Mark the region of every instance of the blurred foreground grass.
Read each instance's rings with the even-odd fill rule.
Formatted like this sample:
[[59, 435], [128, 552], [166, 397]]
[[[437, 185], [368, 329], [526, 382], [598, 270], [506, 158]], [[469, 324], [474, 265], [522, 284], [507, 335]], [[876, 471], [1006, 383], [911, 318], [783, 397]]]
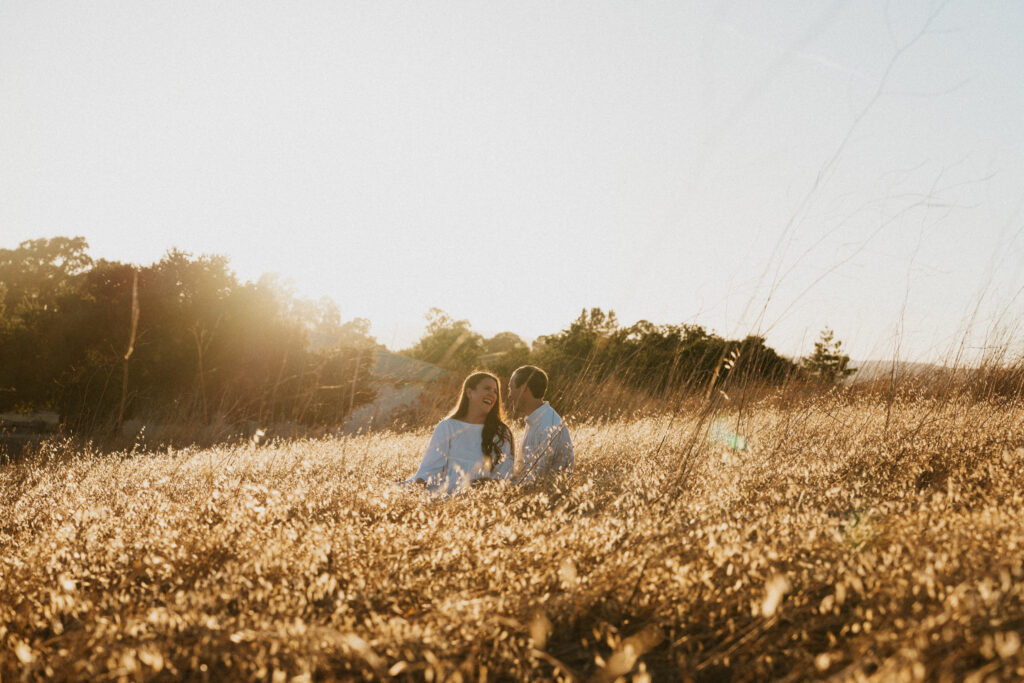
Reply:
[[315, 680], [394, 677], [415, 680], [576, 679], [588, 680], [937, 679], [1011, 680], [1024, 677], [1024, 416], [1020, 401], [856, 398], [835, 394], [779, 406], [770, 402], [720, 413], [714, 423], [687, 414], [576, 425], [577, 469], [574, 477], [529, 489], [495, 486], [448, 501], [432, 501], [390, 485], [413, 472], [429, 433], [377, 433], [350, 438], [100, 456], [54, 444], [30, 460], [0, 468], [0, 677], [4, 680], [64, 679]]

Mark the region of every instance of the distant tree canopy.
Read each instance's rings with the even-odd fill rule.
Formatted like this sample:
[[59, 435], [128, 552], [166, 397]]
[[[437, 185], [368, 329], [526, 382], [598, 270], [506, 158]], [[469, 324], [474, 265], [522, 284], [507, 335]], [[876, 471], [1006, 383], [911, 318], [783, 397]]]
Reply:
[[[519, 336], [511, 332], [502, 332], [488, 338], [472, 330], [468, 320], [455, 320], [443, 310], [433, 307], [427, 314], [427, 326], [423, 336], [413, 347], [401, 352], [405, 355], [437, 365], [445, 369], [462, 372], [484, 367], [500, 372], [519, 361], [525, 361], [529, 353], [529, 347]], [[519, 366], [513, 365], [508, 372]]]
[[517, 335], [505, 332], [488, 339], [473, 331], [466, 320], [456, 321], [439, 309], [431, 309], [425, 336], [405, 354], [457, 371], [486, 368], [506, 378], [519, 365], [533, 363], [545, 368], [551, 376], [551, 392], [556, 393], [587, 383], [593, 385], [611, 381], [656, 395], [700, 390], [733, 382], [780, 384], [799, 370], [793, 362], [779, 355], [758, 336], [749, 336], [742, 340], [727, 340], [696, 325], [656, 325], [643, 320], [629, 327], [621, 327], [614, 312], [593, 308], [585, 311], [565, 329], [555, 334], [539, 337], [530, 349]]
[[[222, 256], [194, 256], [174, 249], [156, 263], [146, 267], [89, 258], [85, 239], [60, 237], [23, 242], [15, 249], [0, 249], [0, 399], [0, 411], [57, 410], [70, 426], [88, 430], [106, 428], [118, 417], [124, 372], [128, 373], [125, 416], [173, 420], [290, 421], [309, 424], [335, 422], [353, 406], [373, 399], [367, 380], [376, 344], [364, 319], [341, 323], [337, 307], [329, 300], [314, 302], [300, 299], [275, 278], [266, 275], [256, 283], [240, 283]], [[130, 334], [133, 280], [138, 274], [138, 327], [132, 356], [125, 360]]]
[[437, 365], [444, 368], [454, 370], [469, 370], [476, 366], [483, 351], [483, 336], [471, 330], [469, 320], [455, 320], [441, 309], [431, 308], [427, 315], [427, 328], [422, 338], [411, 348], [404, 353], [410, 357]]
[[842, 342], [834, 338], [834, 332], [827, 326], [820, 334], [813, 353], [801, 361], [801, 367], [807, 376], [824, 385], [833, 385], [838, 383], [855, 372], [856, 368], [849, 368], [850, 357], [842, 352]]
[[[105, 429], [131, 417], [157, 421], [338, 423], [354, 407], [373, 399], [371, 372], [377, 346], [366, 319], [342, 322], [338, 308], [330, 299], [304, 300], [276, 276], [263, 276], [256, 282], [240, 282], [221, 256], [195, 256], [175, 249], [146, 267], [90, 258], [84, 237], [23, 241], [17, 248], [0, 251], [0, 411], [57, 410], [68, 426], [86, 431]], [[403, 354], [459, 373], [485, 367], [506, 379], [516, 367], [530, 362], [546, 369], [552, 378], [548, 395], [570, 397], [560, 402], [568, 410], [579, 395], [608, 388], [623, 388], [660, 398], [747, 384], [778, 384], [796, 375], [827, 383], [837, 382], [853, 371], [829, 329], [800, 367], [777, 354], [759, 335], [730, 341], [697, 325], [655, 325], [645, 320], [624, 328], [611, 310], [585, 309], [565, 330], [537, 338], [531, 347], [511, 331], [487, 337], [473, 330], [468, 320], [458, 320], [436, 307], [428, 313], [425, 335]], [[133, 307], [139, 312], [136, 334], [132, 336]]]
[[697, 325], [655, 325], [643, 319], [630, 327], [620, 327], [614, 313], [595, 308], [582, 311], [579, 317], [560, 333], [539, 338], [534, 345], [533, 360], [552, 374], [552, 388], [569, 387], [587, 378], [599, 384], [611, 381], [645, 391], [656, 396], [704, 391], [711, 386], [723, 386], [727, 384], [779, 384], [793, 375], [797, 366], [765, 345], [765, 338], [750, 335], [742, 340], [727, 340]]

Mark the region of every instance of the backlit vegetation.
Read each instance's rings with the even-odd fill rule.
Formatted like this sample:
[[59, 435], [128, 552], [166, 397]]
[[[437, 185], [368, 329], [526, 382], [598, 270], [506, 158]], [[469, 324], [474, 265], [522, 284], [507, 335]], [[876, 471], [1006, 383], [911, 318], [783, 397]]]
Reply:
[[3, 680], [154, 678], [300, 680], [394, 677], [433, 680], [523, 679], [659, 680], [866, 679], [1010, 680], [1024, 675], [1024, 412], [1019, 398], [928, 392], [907, 386], [895, 392], [843, 392], [762, 399], [741, 407], [717, 394], [672, 413], [576, 424], [577, 470], [574, 477], [531, 489], [494, 487], [447, 501], [428, 500], [389, 485], [415, 470], [427, 432], [377, 433], [347, 438], [102, 456], [58, 444], [0, 470], [0, 670]]

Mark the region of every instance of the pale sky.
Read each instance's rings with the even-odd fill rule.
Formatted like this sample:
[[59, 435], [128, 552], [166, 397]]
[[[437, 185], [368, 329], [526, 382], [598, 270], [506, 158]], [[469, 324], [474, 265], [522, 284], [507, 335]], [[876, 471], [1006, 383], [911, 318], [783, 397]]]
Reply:
[[1015, 332], [1024, 311], [1024, 4], [1015, 0], [972, 2], [598, 2], [252, 2], [16, 2], [0, 0], [0, 248], [41, 236], [84, 235], [94, 256], [148, 265], [171, 248], [226, 255], [241, 279], [279, 272], [309, 298], [334, 298], [345, 318], [368, 317], [379, 340], [393, 348], [407, 347], [421, 334], [427, 309], [438, 306], [487, 334], [509, 329], [528, 339], [563, 328], [585, 307], [614, 308], [622, 322], [697, 323], [730, 337], [759, 331], [781, 352], [799, 355], [828, 324], [855, 358], [888, 358], [899, 340], [902, 358], [930, 360], [952, 349], [980, 301], [969, 346], [980, 347], [991, 332]]

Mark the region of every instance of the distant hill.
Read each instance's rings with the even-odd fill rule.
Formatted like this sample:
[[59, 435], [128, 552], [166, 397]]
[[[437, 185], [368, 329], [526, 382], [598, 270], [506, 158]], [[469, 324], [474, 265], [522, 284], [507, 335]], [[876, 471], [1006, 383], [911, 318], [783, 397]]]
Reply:
[[444, 376], [447, 371], [435, 365], [395, 353], [383, 348], [378, 348], [370, 382], [376, 391], [376, 398], [370, 403], [356, 408], [347, 419], [343, 427], [345, 433], [354, 433], [371, 429], [382, 424], [388, 424], [396, 411], [414, 404], [430, 383]]
[[[888, 378], [893, 371], [893, 360], [865, 360], [863, 361], [851, 361], [850, 365], [858, 370], [847, 381], [851, 383], [870, 381]], [[937, 372], [950, 371], [942, 365], [930, 363], [903, 361], [897, 361], [895, 365], [895, 377], [917, 376]]]
[[413, 382], [429, 382], [437, 379], [446, 374], [445, 370], [433, 364], [396, 353], [390, 351], [384, 348], [375, 349], [376, 361], [372, 371], [374, 379], [385, 382], [398, 382], [402, 383]]

